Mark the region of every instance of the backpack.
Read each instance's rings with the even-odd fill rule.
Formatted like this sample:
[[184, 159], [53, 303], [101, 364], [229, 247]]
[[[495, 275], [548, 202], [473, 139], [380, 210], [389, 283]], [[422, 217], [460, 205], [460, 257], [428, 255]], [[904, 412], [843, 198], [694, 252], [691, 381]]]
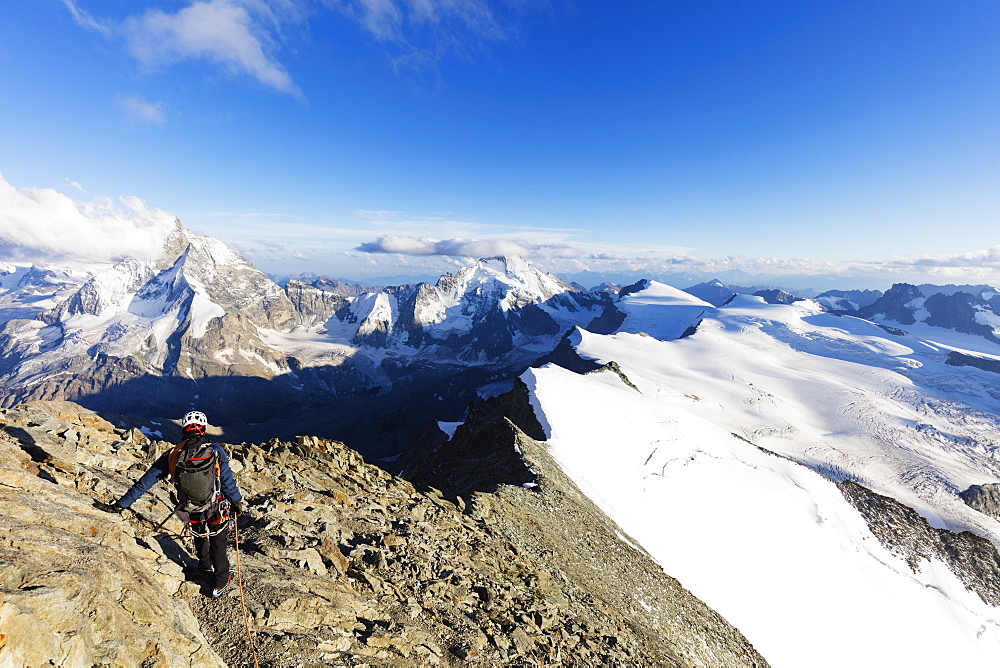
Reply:
[[170, 472], [176, 487], [177, 509], [189, 513], [199, 513], [213, 510], [221, 494], [220, 471], [219, 457], [214, 443], [199, 437], [183, 441], [175, 447], [170, 464]]

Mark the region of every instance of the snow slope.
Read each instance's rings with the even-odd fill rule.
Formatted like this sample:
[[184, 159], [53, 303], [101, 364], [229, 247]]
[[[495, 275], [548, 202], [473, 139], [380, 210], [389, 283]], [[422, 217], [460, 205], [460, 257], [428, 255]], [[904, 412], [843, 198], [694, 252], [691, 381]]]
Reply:
[[[918, 573], [882, 546], [830, 479], [850, 478], [916, 509], [935, 526], [976, 532], [1000, 544], [1000, 524], [966, 506], [956, 494], [972, 484], [999, 482], [1000, 376], [976, 369], [944, 365], [948, 348], [913, 336], [893, 336], [871, 322], [824, 313], [814, 301], [772, 306], [755, 297], [740, 296], [726, 306], [706, 313], [695, 335], [674, 341], [625, 332], [603, 336], [580, 330], [574, 338], [578, 354], [603, 362], [614, 360], [640, 391], [629, 388], [611, 372], [580, 376], [554, 366], [529, 371], [523, 376], [548, 435], [552, 454], [569, 475], [673, 576], [739, 628], [774, 666], [887, 665], [929, 666], [1000, 662], [1000, 614], [966, 589], [941, 562], [923, 562]], [[649, 289], [635, 295], [623, 330], [670, 333], [691, 319], [690, 305]], [[789, 458], [767, 454], [749, 442]]]
[[11, 319], [31, 319], [43, 311], [53, 308], [69, 297], [95, 274], [107, 268], [106, 264], [95, 264], [73, 263], [58, 267], [49, 265], [39, 266], [4, 263], [0, 262], [0, 326]]
[[651, 280], [646, 288], [638, 292], [627, 295], [617, 303], [618, 309], [626, 314], [626, 319], [618, 331], [634, 333], [644, 333], [658, 339], [669, 340], [680, 338], [688, 328], [697, 324], [701, 317], [715, 308], [713, 305], [679, 289]]

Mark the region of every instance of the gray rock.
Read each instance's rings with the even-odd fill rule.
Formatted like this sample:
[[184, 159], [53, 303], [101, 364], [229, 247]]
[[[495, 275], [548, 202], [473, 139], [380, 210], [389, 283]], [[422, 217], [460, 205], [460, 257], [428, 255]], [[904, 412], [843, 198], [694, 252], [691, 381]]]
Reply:
[[[995, 519], [1000, 520], [1000, 484], [985, 484], [983, 485], [973, 485], [959, 494], [960, 498], [968, 505], [978, 511]], [[1000, 365], [998, 365], [998, 371], [1000, 371]]]

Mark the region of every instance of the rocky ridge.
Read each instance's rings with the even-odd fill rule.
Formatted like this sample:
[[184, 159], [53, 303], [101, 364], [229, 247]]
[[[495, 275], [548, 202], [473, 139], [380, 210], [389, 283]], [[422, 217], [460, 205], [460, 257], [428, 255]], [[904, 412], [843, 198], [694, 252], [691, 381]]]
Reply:
[[[936, 560], [943, 562], [955, 573], [969, 591], [975, 592], [984, 602], [994, 606], [1000, 605], [1000, 555], [992, 542], [969, 531], [957, 532], [934, 528], [914, 510], [889, 497], [878, 494], [850, 480], [836, 483], [847, 500], [862, 514], [874, 535], [891, 551], [903, 557], [913, 571], [919, 571], [922, 562]], [[968, 491], [961, 496], [970, 506], [989, 514], [995, 513], [995, 505], [971, 503]], [[971, 497], [983, 497], [974, 493]]]
[[[243, 587], [254, 645], [263, 666], [340, 665], [410, 666], [415, 665], [765, 665], [741, 635], [691, 595], [651, 567], [640, 591], [614, 584], [615, 577], [642, 552], [624, 542], [615, 526], [580, 504], [580, 495], [551, 473], [531, 441], [522, 439], [528, 461], [541, 468], [542, 491], [502, 485], [493, 493], [471, 491], [450, 500], [434, 488], [422, 489], [365, 463], [359, 455], [335, 441], [300, 436], [295, 441], [227, 446], [247, 505], [238, 533]], [[167, 518], [169, 485], [161, 483], [120, 517], [91, 508], [92, 498], [114, 501], [168, 445], [120, 428], [69, 402], [35, 402], [0, 411], [0, 489], [5, 507], [0, 554], [1, 665], [37, 665], [53, 660], [64, 665], [245, 665], [252, 663], [237, 588], [215, 602], [205, 597], [202, 584], [185, 576], [181, 566], [194, 564], [176, 518]], [[595, 559], [606, 557], [616, 568], [604, 574]]]
[[921, 322], [934, 326], [983, 337], [991, 342], [1000, 343], [1000, 302], [995, 295], [988, 301], [980, 295], [959, 291], [950, 293], [936, 292], [927, 297], [916, 285], [896, 284], [875, 302], [856, 311], [855, 315], [868, 319], [888, 319], [905, 326]]
[[[621, 628], [628, 628], [652, 648], [650, 653], [661, 658], [652, 665], [767, 666], [743, 635], [666, 573], [653, 559], [602, 513], [548, 455], [544, 431], [529, 403], [527, 387], [518, 379], [512, 391], [474, 406], [467, 419], [449, 439], [425, 434], [428, 444], [416, 448], [420, 453], [404, 472], [409, 479], [441, 489], [448, 498], [467, 498], [473, 517], [489, 517], [536, 563], [549, 564], [558, 576], [561, 589], [575, 597], [592, 600]], [[623, 374], [613, 362], [590, 372]]]

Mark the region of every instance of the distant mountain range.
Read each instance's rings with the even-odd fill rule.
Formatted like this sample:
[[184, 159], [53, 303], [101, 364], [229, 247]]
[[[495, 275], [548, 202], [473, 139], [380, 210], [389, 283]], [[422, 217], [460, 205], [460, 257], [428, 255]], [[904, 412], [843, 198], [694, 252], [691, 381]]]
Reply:
[[[310, 275], [277, 283], [218, 240], [193, 234], [178, 222], [156, 260], [124, 260], [111, 266], [65, 268], [0, 265], [0, 385], [4, 390], [2, 406], [34, 399], [70, 399], [99, 410], [160, 416], [177, 415], [198, 404], [232, 426], [232, 434], [250, 438], [266, 431], [289, 437], [306, 425], [315, 433], [336, 437], [363, 432], [362, 410], [378, 428], [363, 431], [377, 452], [398, 451], [429, 417], [459, 416], [481, 385], [512, 378], [539, 360], [550, 359], [564, 335], [575, 327], [608, 334], [620, 329], [631, 294], [648, 289], [648, 280], [625, 286], [604, 283], [589, 291], [543, 272], [516, 256], [487, 258], [429, 283], [386, 287], [371, 287]], [[899, 286], [882, 295], [876, 291], [827, 292], [815, 299], [825, 310], [902, 327], [919, 323], [997, 341], [1000, 297], [990, 286]], [[672, 292], [676, 300], [692, 299], [691, 319], [676, 335], [695, 328], [705, 309], [721, 306], [748, 289], [714, 280]], [[802, 297], [777, 289], [755, 289], [754, 293], [770, 304], [788, 304]]]
[[[813, 299], [829, 312], [853, 316], [903, 327], [920, 323], [930, 326], [978, 336], [994, 342], [1000, 341], [1000, 290], [987, 285], [939, 286], [925, 284], [918, 286], [900, 283], [884, 293], [876, 290], [831, 290], [818, 295]], [[737, 294], [751, 294], [762, 297], [768, 303], [791, 303], [800, 298], [782, 290], [751, 290], [727, 285], [716, 279], [686, 288], [685, 291], [717, 306], [725, 304]]]
[[[361, 287], [317, 276], [309, 282], [290, 280], [282, 288], [218, 240], [193, 234], [178, 222], [156, 261], [124, 260], [104, 269], [73, 274], [52, 269], [6, 267], [0, 301], [0, 387], [4, 388], [3, 406], [34, 399], [71, 399], [96, 409], [161, 416], [181, 414], [192, 405], [202, 406], [219, 420], [232, 423], [237, 434], [264, 429], [253, 426], [269, 422], [267, 429], [296, 430], [306, 421], [318, 432], [360, 428], [362, 417], [352, 402], [383, 403], [394, 416], [383, 428], [390, 433], [403, 421], [424, 421], [421, 410], [463, 410], [481, 380], [521, 370], [553, 348], [567, 329], [586, 325], [601, 313], [611, 297], [605, 293], [578, 292], [562, 280], [542, 273], [521, 258], [490, 258], [429, 283], [364, 291]], [[399, 418], [400, 405], [408, 415]]]

